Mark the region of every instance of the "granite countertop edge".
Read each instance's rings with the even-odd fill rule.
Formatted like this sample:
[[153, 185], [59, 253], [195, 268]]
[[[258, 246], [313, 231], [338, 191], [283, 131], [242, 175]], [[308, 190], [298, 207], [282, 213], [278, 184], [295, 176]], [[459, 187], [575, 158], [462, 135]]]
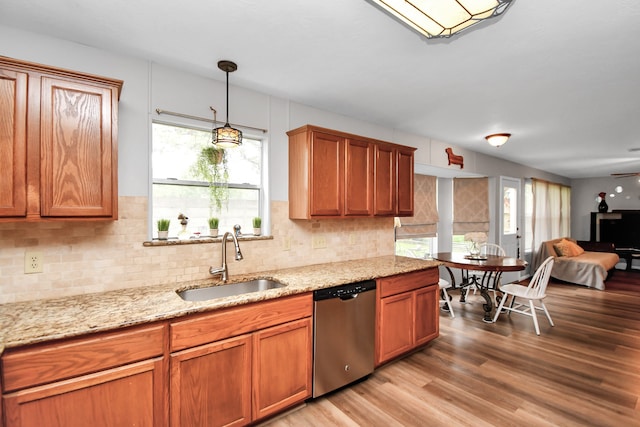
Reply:
[[231, 276], [228, 283], [264, 278], [281, 282], [284, 287], [205, 301], [191, 302], [182, 300], [176, 292], [181, 290], [221, 284], [219, 279], [184, 282], [177, 282], [52, 299], [19, 302], [0, 305], [0, 356], [5, 349], [148, 323], [271, 299], [309, 292], [319, 289], [427, 269], [441, 265], [440, 261], [391, 256], [319, 264]]

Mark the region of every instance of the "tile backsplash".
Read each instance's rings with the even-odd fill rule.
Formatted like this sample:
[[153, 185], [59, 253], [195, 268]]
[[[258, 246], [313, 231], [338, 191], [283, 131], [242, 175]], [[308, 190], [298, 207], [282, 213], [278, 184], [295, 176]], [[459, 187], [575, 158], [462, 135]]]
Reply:
[[[110, 222], [68, 222], [0, 223], [0, 304], [21, 301], [50, 298], [159, 284], [205, 279], [209, 277], [209, 266], [220, 264], [220, 243], [144, 247], [143, 243], [147, 238], [147, 197], [119, 197], [119, 220]], [[240, 242], [245, 260], [239, 262], [229, 261], [229, 275], [331, 262], [390, 255], [394, 254], [393, 218], [372, 218], [300, 221], [288, 219], [288, 202], [276, 201], [271, 203], [271, 232], [273, 239]], [[25, 251], [36, 251], [42, 254], [43, 273], [24, 274]], [[314, 249], [312, 243], [313, 237], [322, 237], [327, 247]]]

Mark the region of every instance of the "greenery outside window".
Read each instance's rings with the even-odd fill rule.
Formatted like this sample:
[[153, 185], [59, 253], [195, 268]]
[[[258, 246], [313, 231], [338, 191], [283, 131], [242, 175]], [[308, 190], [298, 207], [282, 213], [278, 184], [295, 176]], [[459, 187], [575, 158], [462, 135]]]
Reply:
[[437, 237], [413, 237], [415, 238], [400, 239], [395, 241], [395, 255], [413, 258], [427, 259], [434, 255]]
[[177, 218], [181, 212], [188, 217], [187, 231], [190, 236], [200, 232], [201, 237], [209, 234], [208, 218], [215, 217], [219, 218], [219, 232], [232, 231], [234, 224], [241, 225], [243, 234], [252, 234], [252, 221], [254, 217], [262, 217], [261, 210], [263, 197], [262, 174], [263, 149], [261, 140], [244, 136], [242, 146], [217, 151], [211, 143], [211, 130], [172, 124], [153, 122], [152, 127], [152, 217], [151, 224], [155, 224], [161, 218], [171, 219], [169, 237], [176, 237], [181, 230], [180, 222]]

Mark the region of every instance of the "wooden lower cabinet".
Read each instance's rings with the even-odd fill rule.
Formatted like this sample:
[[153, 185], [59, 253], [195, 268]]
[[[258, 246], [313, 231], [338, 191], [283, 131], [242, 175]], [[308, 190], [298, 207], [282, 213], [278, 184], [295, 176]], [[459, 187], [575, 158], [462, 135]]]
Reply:
[[170, 388], [171, 426], [238, 426], [248, 424], [251, 420], [251, 335], [245, 335], [182, 351], [171, 356], [171, 383]]
[[435, 338], [439, 335], [439, 287], [432, 285], [414, 292], [415, 313], [414, 322], [414, 329], [415, 345], [419, 346], [428, 342]]
[[427, 343], [438, 336], [439, 332], [438, 287], [438, 269], [430, 269], [386, 278], [378, 279], [377, 319], [376, 336], [376, 366], [383, 364], [416, 348]]
[[253, 412], [255, 419], [263, 418], [301, 401], [309, 397], [311, 393], [312, 369], [312, 318], [308, 317], [300, 320], [260, 331], [254, 334], [253, 365], [253, 387], [254, 391]]
[[77, 338], [23, 348], [9, 349], [2, 355], [3, 414], [6, 427], [85, 427], [140, 426], [157, 427], [166, 426], [168, 417], [166, 377], [167, 363], [163, 356], [166, 340], [166, 325], [158, 324], [149, 326], [129, 328], [118, 331], [93, 334]]
[[158, 358], [81, 377], [24, 390], [8, 394], [3, 396], [6, 414], [6, 427], [86, 427], [139, 426], [158, 427], [165, 426], [163, 404], [164, 378], [161, 358]]
[[378, 314], [379, 324], [378, 343], [378, 354], [376, 360], [379, 364], [391, 359], [413, 349], [414, 345], [414, 326], [413, 322], [415, 301], [414, 303], [414, 293], [405, 293], [392, 296], [380, 300]]
[[[307, 294], [268, 301], [191, 317], [171, 324], [171, 346], [174, 351], [171, 355], [170, 367], [171, 427], [237, 426], [245, 425], [275, 414], [286, 408], [301, 402], [311, 396], [312, 356], [312, 294]], [[215, 341], [203, 343], [202, 336], [214, 337]]]

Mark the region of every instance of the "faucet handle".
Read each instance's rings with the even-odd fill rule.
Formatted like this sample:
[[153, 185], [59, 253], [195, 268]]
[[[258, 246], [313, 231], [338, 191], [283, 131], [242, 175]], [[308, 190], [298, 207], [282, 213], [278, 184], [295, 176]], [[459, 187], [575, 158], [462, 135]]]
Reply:
[[240, 237], [241, 233], [241, 226], [238, 224], [237, 224], [233, 226], [234, 232], [236, 237]]

